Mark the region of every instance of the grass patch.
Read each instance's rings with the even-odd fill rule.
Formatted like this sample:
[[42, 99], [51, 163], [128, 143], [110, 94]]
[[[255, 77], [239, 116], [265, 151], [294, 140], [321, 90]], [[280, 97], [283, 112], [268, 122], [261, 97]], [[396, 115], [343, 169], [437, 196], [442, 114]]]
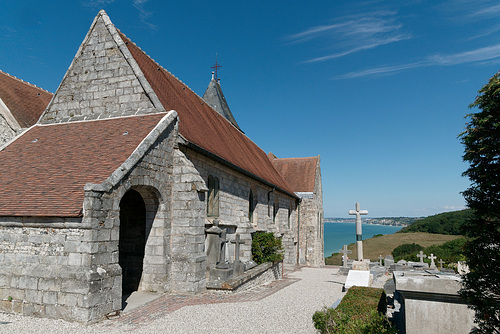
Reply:
[[[367, 239], [363, 241], [363, 251], [365, 259], [376, 261], [380, 255], [384, 256], [390, 255], [395, 248], [401, 245], [414, 243], [422, 246], [425, 248], [434, 245], [440, 245], [446, 242], [462, 237], [459, 235], [445, 235], [420, 232], [413, 233], [399, 233], [380, 236], [373, 238]], [[340, 253], [334, 253], [333, 256], [328, 257], [324, 260], [327, 265], [341, 265], [342, 263]], [[356, 256], [356, 245], [354, 243], [348, 245], [348, 249], [353, 252], [347, 256], [355, 260]]]
[[391, 326], [384, 315], [387, 307], [386, 302], [386, 296], [383, 289], [379, 289], [363, 287], [351, 287], [348, 291], [336, 309], [326, 308], [320, 311], [315, 312], [313, 316], [313, 322], [316, 329], [322, 334], [329, 333], [397, 333], [397, 330]]

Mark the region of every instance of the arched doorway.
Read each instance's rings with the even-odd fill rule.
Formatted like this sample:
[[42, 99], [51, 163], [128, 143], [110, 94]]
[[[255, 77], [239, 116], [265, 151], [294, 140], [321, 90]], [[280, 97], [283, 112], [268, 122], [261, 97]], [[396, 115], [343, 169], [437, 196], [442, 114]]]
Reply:
[[119, 248], [119, 263], [122, 269], [122, 296], [125, 297], [133, 292], [138, 290], [142, 275], [146, 241], [146, 205], [140, 193], [132, 189], [123, 196], [120, 202], [120, 225]]

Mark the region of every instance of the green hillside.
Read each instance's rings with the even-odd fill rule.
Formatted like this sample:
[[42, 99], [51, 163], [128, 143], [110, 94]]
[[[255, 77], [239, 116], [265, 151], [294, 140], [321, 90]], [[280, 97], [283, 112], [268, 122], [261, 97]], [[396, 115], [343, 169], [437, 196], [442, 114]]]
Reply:
[[473, 217], [473, 211], [469, 209], [465, 210], [443, 213], [431, 216], [415, 221], [410, 225], [401, 229], [398, 233], [419, 232], [423, 232], [435, 234], [454, 235], [460, 235], [462, 226], [465, 222]]

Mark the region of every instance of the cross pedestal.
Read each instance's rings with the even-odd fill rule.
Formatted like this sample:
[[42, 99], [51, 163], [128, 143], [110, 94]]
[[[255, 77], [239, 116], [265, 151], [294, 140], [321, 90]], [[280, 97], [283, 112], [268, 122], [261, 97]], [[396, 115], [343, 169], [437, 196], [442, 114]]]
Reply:
[[365, 210], [360, 210], [360, 206], [359, 202], [356, 202], [355, 207], [356, 210], [349, 210], [349, 215], [356, 215], [356, 242], [357, 256], [357, 260], [359, 261], [363, 260], [362, 234], [361, 215], [367, 215], [369, 211]]

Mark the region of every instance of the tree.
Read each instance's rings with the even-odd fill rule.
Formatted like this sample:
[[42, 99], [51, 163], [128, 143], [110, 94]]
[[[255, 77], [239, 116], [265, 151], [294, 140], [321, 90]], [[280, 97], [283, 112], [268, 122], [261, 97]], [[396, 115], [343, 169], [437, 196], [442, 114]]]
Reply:
[[463, 159], [471, 165], [462, 175], [469, 177], [472, 185], [462, 193], [469, 207], [474, 210], [475, 216], [464, 225], [463, 229], [469, 240], [465, 247], [465, 253], [470, 270], [468, 274], [464, 275], [464, 284], [460, 293], [472, 306], [475, 311], [475, 321], [478, 327], [473, 329], [472, 333], [500, 333], [500, 77], [500, 71], [489, 80], [489, 81], [480, 91], [474, 102], [468, 108], [478, 108], [480, 111], [467, 115], [469, 121], [464, 132], [459, 136], [465, 148]]

